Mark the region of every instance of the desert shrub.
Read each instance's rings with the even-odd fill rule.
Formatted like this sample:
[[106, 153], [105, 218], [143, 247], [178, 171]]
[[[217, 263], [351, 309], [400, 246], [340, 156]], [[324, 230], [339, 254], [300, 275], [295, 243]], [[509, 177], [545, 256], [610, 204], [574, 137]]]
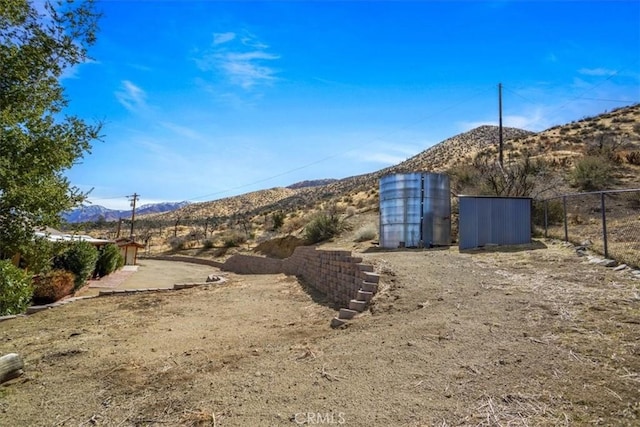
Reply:
[[33, 302], [40, 304], [48, 304], [59, 300], [73, 292], [74, 288], [75, 277], [73, 273], [62, 270], [53, 270], [35, 277], [33, 284], [34, 291], [33, 296]]
[[[562, 200], [549, 200], [547, 203], [547, 222], [549, 225], [556, 224], [562, 224], [564, 221], [564, 210]], [[532, 208], [532, 219], [533, 223], [543, 227], [545, 223], [545, 201], [534, 201]]]
[[239, 246], [247, 241], [247, 238], [243, 233], [233, 231], [223, 236], [222, 240], [223, 242], [223, 246], [227, 248], [235, 247]]
[[604, 189], [607, 185], [611, 183], [613, 169], [608, 159], [601, 156], [586, 156], [576, 162], [575, 166], [571, 173], [572, 184], [579, 189], [586, 191], [592, 191]]
[[273, 223], [272, 230], [278, 230], [283, 226], [285, 218], [285, 214], [281, 212], [274, 212], [271, 216], [272, 221]]
[[109, 275], [115, 271], [124, 264], [124, 260], [120, 252], [120, 249], [114, 244], [107, 244], [101, 250], [97, 261], [94, 273], [95, 276], [102, 277]]
[[[474, 189], [475, 194], [514, 197], [531, 197], [535, 192], [540, 192], [549, 185], [547, 178], [549, 166], [544, 160], [534, 159], [529, 155], [525, 155], [520, 159], [503, 167], [493, 160], [477, 156], [474, 160], [472, 165], [457, 173], [464, 173], [463, 178], [467, 183], [467, 189]], [[456, 185], [455, 189], [465, 189]]]
[[460, 165], [452, 168], [447, 172], [451, 178], [452, 186], [453, 190], [456, 194], [471, 193], [475, 192], [480, 176], [480, 171], [475, 167], [471, 165]]
[[176, 251], [178, 250], [182, 250], [187, 248], [187, 240], [185, 237], [181, 236], [172, 236], [167, 239], [167, 243], [168, 243], [172, 250]]
[[354, 242], [361, 242], [375, 239], [377, 235], [377, 228], [372, 224], [368, 224], [358, 229], [355, 233], [355, 237]]
[[22, 313], [31, 301], [33, 293], [32, 281], [29, 275], [23, 270], [15, 266], [8, 260], [0, 260], [0, 315], [9, 315]]
[[350, 217], [354, 216], [357, 212], [357, 211], [356, 207], [352, 206], [348, 206], [345, 211], [345, 215], [348, 217]]
[[602, 157], [614, 163], [618, 164], [622, 162], [622, 158], [619, 153], [619, 150], [623, 142], [614, 134], [606, 132], [608, 133], [603, 133], [597, 136], [587, 144], [586, 154], [589, 156], [598, 157]]
[[337, 215], [335, 214], [320, 213], [315, 216], [307, 225], [304, 230], [304, 236], [306, 241], [310, 244], [312, 244], [328, 240], [337, 235], [344, 229], [344, 225]]
[[631, 193], [627, 193], [620, 195], [621, 198], [626, 201], [627, 206], [635, 210], [636, 210], [640, 209], [640, 192], [629, 192]]
[[210, 239], [205, 239], [203, 242], [203, 248], [206, 249], [212, 249], [215, 245], [215, 241], [216, 240], [208, 238]]
[[640, 165], [640, 151], [632, 151], [626, 154], [626, 159], [629, 164], [638, 165]]
[[95, 269], [99, 254], [97, 249], [89, 243], [84, 241], [68, 242], [66, 248], [63, 252], [55, 257], [53, 264], [53, 268], [69, 271], [75, 275], [75, 289], [82, 287]]

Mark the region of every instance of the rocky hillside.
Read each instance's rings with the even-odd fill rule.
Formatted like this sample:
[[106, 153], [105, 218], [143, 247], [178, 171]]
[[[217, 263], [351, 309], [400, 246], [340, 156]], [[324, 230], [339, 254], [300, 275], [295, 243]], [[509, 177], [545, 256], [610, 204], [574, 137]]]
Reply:
[[[326, 183], [314, 181], [312, 185], [294, 185], [287, 188], [275, 188], [209, 202], [192, 204], [177, 211], [160, 215], [158, 219], [222, 217], [237, 215], [254, 215], [276, 211], [291, 212], [299, 210], [309, 212], [322, 206], [326, 202], [335, 203], [341, 201], [353, 204], [376, 193], [379, 178], [392, 173], [404, 173], [420, 171], [444, 172], [455, 166], [468, 164], [478, 155], [497, 158], [498, 126], [482, 126], [447, 139], [396, 165], [371, 173], [338, 180], [330, 180]], [[630, 166], [621, 172], [627, 178], [623, 185], [640, 184], [635, 166], [626, 160], [629, 153], [637, 152], [640, 157], [640, 105], [634, 105], [594, 117], [584, 119], [536, 133], [514, 128], [503, 128], [505, 163], [513, 161], [525, 155], [545, 159], [557, 167], [560, 174], [571, 168], [575, 159], [586, 154], [597, 145], [614, 145], [623, 166]], [[373, 197], [366, 204], [376, 203]]]
[[337, 181], [336, 179], [322, 179], [318, 180], [307, 180], [290, 185], [285, 188], [293, 189], [297, 189], [311, 187], [323, 186], [331, 183]]
[[190, 219], [203, 219], [211, 217], [226, 217], [241, 213], [254, 212], [262, 208], [276, 204], [283, 200], [293, 197], [298, 193], [298, 190], [287, 188], [271, 188], [273, 189], [262, 190], [212, 201], [199, 203], [193, 203], [181, 209], [174, 211], [146, 217], [163, 220]]

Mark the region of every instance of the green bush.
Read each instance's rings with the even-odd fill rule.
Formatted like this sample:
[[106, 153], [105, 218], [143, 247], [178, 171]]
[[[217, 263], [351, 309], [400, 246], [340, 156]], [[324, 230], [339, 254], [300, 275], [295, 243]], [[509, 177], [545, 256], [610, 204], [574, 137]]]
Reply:
[[340, 220], [337, 215], [333, 214], [320, 213], [313, 218], [307, 225], [304, 230], [304, 236], [307, 243], [312, 244], [328, 240], [337, 235], [344, 229], [344, 225]]
[[43, 238], [35, 238], [23, 247], [21, 254], [21, 266], [32, 274], [37, 275], [46, 273], [52, 269], [52, 263], [56, 253], [60, 252], [60, 245]]
[[25, 271], [20, 269], [7, 260], [2, 260], [0, 263], [0, 315], [7, 315], [18, 314], [24, 312], [32, 299], [33, 291], [32, 281], [29, 275]]
[[34, 278], [34, 286], [33, 301], [38, 304], [48, 304], [59, 300], [72, 293], [74, 289], [75, 275], [70, 272], [62, 270], [52, 270], [52, 271]]
[[205, 239], [203, 242], [203, 248], [206, 249], [210, 249], [214, 248], [215, 244], [215, 241], [212, 239]]
[[600, 156], [585, 156], [577, 162], [571, 174], [572, 183], [576, 187], [584, 191], [592, 191], [604, 189], [611, 184], [613, 176], [613, 169], [610, 162], [607, 158]]
[[56, 257], [53, 264], [54, 268], [69, 271], [75, 275], [75, 291], [83, 286], [96, 268], [96, 263], [99, 257], [98, 250], [88, 242], [82, 241], [67, 243], [66, 250]]
[[124, 264], [124, 260], [117, 245], [113, 244], [107, 244], [101, 249], [98, 259], [96, 263], [96, 267], [94, 272], [94, 276], [101, 277], [107, 276], [115, 271]]

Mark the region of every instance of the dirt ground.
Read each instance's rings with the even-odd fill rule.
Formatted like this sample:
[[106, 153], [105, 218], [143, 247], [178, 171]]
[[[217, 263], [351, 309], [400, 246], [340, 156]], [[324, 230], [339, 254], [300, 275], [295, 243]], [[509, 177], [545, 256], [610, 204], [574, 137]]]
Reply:
[[[295, 279], [284, 275], [242, 276], [226, 273], [226, 283], [178, 291], [106, 297], [80, 301], [47, 311], [0, 323], [0, 355], [16, 351], [25, 359], [25, 375], [0, 387], [0, 426], [278, 426], [301, 425], [405, 426], [640, 425], [640, 282], [626, 272], [591, 264], [560, 243], [545, 240], [527, 248], [459, 253], [456, 247], [442, 250], [370, 251], [362, 255], [382, 276], [382, 288], [370, 309], [344, 329], [330, 329], [329, 322], [337, 311]], [[171, 264], [161, 263], [152, 272], [165, 278], [171, 276]], [[145, 264], [132, 278], [143, 279]]]

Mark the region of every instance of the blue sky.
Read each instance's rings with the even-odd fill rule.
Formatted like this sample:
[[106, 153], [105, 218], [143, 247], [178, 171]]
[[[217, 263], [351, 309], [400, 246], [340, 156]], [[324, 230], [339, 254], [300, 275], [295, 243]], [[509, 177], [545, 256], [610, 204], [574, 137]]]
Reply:
[[97, 44], [89, 51], [94, 60], [68, 70], [63, 81], [70, 103], [68, 111], [89, 121], [104, 120], [103, 141], [94, 143], [92, 152], [66, 173], [72, 184], [90, 193], [90, 202], [112, 208], [128, 208], [126, 196], [138, 192], [142, 204], [163, 201], [206, 201], [310, 179], [341, 178], [374, 171], [400, 162], [449, 137], [483, 124], [498, 124], [497, 84], [502, 82], [504, 125], [537, 131], [640, 101], [640, 1], [462, 1], [349, 1], [220, 2], [216, 1], [98, 1], [98, 8], [103, 12]]

